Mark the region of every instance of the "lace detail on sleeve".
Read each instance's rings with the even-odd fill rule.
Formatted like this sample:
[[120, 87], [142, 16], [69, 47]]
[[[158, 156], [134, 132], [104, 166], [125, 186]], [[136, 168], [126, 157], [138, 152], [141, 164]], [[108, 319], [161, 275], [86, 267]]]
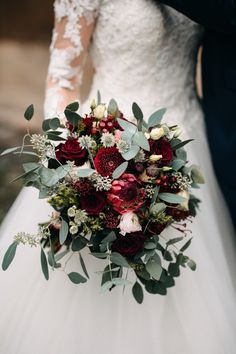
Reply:
[[81, 83], [84, 64], [88, 47], [93, 30], [98, 9], [101, 0], [57, 0], [54, 2], [55, 20], [55, 26], [53, 32], [52, 40], [50, 48], [50, 61], [48, 71], [47, 85], [45, 103], [45, 116], [48, 117], [55, 115], [60, 115], [63, 106], [72, 101], [78, 99], [79, 91], [79, 87]]

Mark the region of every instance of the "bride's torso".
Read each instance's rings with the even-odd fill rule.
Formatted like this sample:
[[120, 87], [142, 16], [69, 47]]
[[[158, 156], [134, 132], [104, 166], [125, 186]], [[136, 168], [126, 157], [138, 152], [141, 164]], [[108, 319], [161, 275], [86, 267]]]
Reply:
[[199, 26], [171, 8], [155, 3], [151, 0], [101, 0], [90, 50], [95, 72], [89, 98], [96, 97], [97, 89], [101, 91], [103, 101], [106, 101], [112, 97], [116, 98], [121, 109], [128, 114], [131, 112], [131, 103], [136, 101], [147, 115], [159, 108], [168, 107], [168, 115], [174, 123], [199, 116], [199, 107], [196, 94], [195, 79], [195, 73], [197, 58], [197, 53], [202, 31]]

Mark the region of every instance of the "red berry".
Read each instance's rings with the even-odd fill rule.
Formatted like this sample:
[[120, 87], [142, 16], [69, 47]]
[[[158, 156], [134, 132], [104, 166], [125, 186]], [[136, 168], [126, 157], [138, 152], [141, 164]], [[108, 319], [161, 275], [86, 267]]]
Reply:
[[106, 127], [106, 123], [103, 121], [102, 120], [99, 124], [100, 128], [105, 128]]
[[158, 178], [155, 182], [157, 186], [158, 184], [158, 187], [161, 183], [161, 180], [159, 179]]
[[167, 175], [166, 177], [165, 175], [161, 177], [161, 181], [164, 182], [167, 180]]
[[108, 122], [107, 125], [108, 128], [113, 128], [113, 123], [112, 122]]
[[96, 133], [97, 135], [97, 129], [96, 128], [92, 128], [91, 130], [91, 134], [95, 135]]
[[171, 184], [172, 183], [175, 183], [176, 181], [176, 177], [174, 176], [173, 175], [170, 179]]
[[104, 128], [102, 131], [103, 133], [107, 133], [108, 131], [108, 130]]

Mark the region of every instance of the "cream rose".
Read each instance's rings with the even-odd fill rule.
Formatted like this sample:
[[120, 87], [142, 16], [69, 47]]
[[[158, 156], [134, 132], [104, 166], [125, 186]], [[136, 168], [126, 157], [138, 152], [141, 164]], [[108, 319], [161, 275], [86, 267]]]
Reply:
[[122, 214], [119, 226], [120, 230], [120, 233], [125, 236], [126, 233], [136, 232], [137, 231], [141, 231], [142, 229], [142, 228], [139, 222], [138, 216], [133, 212], [128, 212], [123, 214]]
[[97, 106], [93, 111], [94, 116], [98, 119], [102, 119], [104, 116], [106, 110], [106, 106], [101, 104]]
[[189, 193], [190, 192], [185, 191], [181, 191], [178, 193], [176, 194], [186, 199], [179, 205], [179, 207], [180, 209], [188, 211], [189, 209], [188, 205], [190, 196]]
[[160, 128], [155, 128], [151, 130], [150, 135], [151, 139], [156, 140], [157, 140], [164, 136], [165, 134], [165, 132], [163, 128], [162, 127]]

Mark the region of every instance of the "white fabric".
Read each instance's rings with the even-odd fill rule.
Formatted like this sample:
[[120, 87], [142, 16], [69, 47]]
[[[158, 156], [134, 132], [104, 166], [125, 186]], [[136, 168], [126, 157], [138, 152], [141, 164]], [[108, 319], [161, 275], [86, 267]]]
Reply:
[[[201, 28], [173, 10], [148, 0], [104, 0], [100, 2], [74, 0], [78, 14], [87, 7], [91, 11], [91, 4], [95, 4], [96, 25], [91, 44], [90, 51], [96, 71], [89, 97], [94, 98], [98, 88], [101, 92], [103, 102], [114, 96], [127, 117], [131, 114], [131, 105], [134, 100], [142, 107], [146, 118], [154, 110], [164, 106], [168, 108], [167, 118], [169, 122], [180, 123], [186, 137], [196, 139], [188, 148], [189, 159], [202, 167], [207, 183], [197, 194], [202, 200], [199, 215], [190, 226], [194, 238], [189, 254], [199, 265], [195, 273], [187, 269], [182, 271], [182, 276], [176, 280], [176, 287], [170, 289], [166, 297], [145, 294], [144, 304], [140, 306], [132, 299], [130, 287], [123, 293], [120, 287], [110, 293], [100, 294], [99, 277], [94, 271], [103, 268], [101, 261], [85, 256], [91, 278], [87, 284], [77, 286], [70, 283], [63, 271], [51, 272], [51, 280], [47, 283], [41, 274], [38, 251], [22, 247], [10, 269], [6, 273], [0, 272], [1, 291], [0, 296], [0, 354], [7, 354], [135, 354], [234, 354], [236, 345], [235, 332], [236, 324], [235, 291], [236, 287], [234, 274], [236, 264], [235, 241], [227, 210], [213, 174], [206, 138], [202, 115], [196, 95], [194, 79], [197, 49], [201, 34]], [[37, 201], [37, 192], [27, 188], [20, 195], [7, 217], [1, 230], [0, 253], [4, 253], [14, 233], [21, 230], [34, 231], [37, 223], [47, 218], [50, 208], [41, 201]], [[64, 17], [69, 1], [61, 0], [57, 11]], [[80, 271], [78, 259], [75, 255], [70, 268]], [[174, 230], [170, 228], [169, 233], [177, 236]], [[82, 107], [86, 111], [90, 100]]]

